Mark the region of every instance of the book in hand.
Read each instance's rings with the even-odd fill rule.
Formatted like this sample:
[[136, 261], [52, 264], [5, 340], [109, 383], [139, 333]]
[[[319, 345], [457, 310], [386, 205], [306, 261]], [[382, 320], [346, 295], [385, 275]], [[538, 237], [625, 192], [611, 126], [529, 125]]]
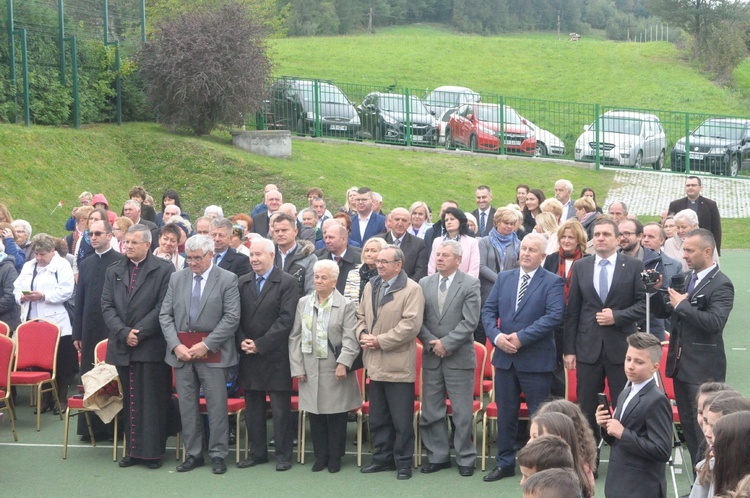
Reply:
[[[203, 341], [209, 334], [208, 332], [178, 332], [178, 338], [181, 343], [189, 348]], [[209, 350], [206, 356], [192, 360], [193, 362], [216, 363], [221, 361], [220, 351], [212, 352]]]

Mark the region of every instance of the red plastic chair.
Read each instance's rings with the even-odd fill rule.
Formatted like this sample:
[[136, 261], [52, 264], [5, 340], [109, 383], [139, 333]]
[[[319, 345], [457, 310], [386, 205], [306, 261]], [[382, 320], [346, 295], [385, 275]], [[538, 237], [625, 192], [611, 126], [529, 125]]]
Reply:
[[13, 340], [3, 335], [0, 335], [0, 413], [7, 412], [10, 422], [14, 438], [14, 441], [18, 442], [14, 419], [15, 416], [12, 404], [11, 389], [11, 374], [16, 345]]
[[[36, 388], [37, 397], [36, 401], [37, 413], [37, 431], [40, 431], [41, 423], [41, 405], [42, 395], [47, 392], [52, 392], [58, 409], [60, 408], [60, 402], [57, 391], [56, 371], [57, 363], [57, 354], [60, 338], [60, 328], [54, 323], [41, 319], [35, 319], [22, 323], [16, 330], [15, 338], [17, 347], [16, 352], [16, 358], [14, 370], [11, 374], [11, 384], [16, 387], [25, 386]], [[59, 418], [63, 420], [62, 411]], [[37, 369], [32, 372], [27, 369]]]
[[484, 367], [482, 385], [482, 390], [483, 394], [489, 394], [492, 390], [494, 386], [493, 383], [493, 368], [490, 359], [494, 350], [494, 346], [489, 339], [486, 339], [485, 345], [487, 360]]
[[10, 333], [10, 328], [8, 324], [2, 321], [0, 321], [0, 336], [4, 336], [8, 337]]
[[658, 375], [654, 375], [658, 384], [670, 401], [672, 411], [673, 425], [673, 454], [668, 462], [674, 487], [676, 488], [675, 456], [679, 451], [683, 467], [683, 472], [688, 476], [688, 480], [692, 486], [692, 469], [690, 469], [685, 458], [678, 432], [677, 425], [681, 423], [680, 416], [676, 403], [673, 379], [666, 376], [666, 367], [668, 354], [669, 342], [665, 341], [661, 343], [662, 347], [662, 356], [659, 364]]
[[[93, 410], [84, 406], [83, 401], [83, 395], [78, 394], [68, 398], [68, 407], [65, 413], [65, 423], [63, 447], [63, 459], [67, 459], [67, 452], [69, 436], [69, 430], [70, 418], [84, 414], [91, 439], [91, 447], [96, 446], [96, 443], [90, 419], [90, 414]], [[95, 364], [101, 363], [105, 361], [108, 341], [106, 339], [99, 342], [95, 347]], [[113, 461], [117, 461], [118, 439], [118, 417], [114, 417], [114, 432]]]

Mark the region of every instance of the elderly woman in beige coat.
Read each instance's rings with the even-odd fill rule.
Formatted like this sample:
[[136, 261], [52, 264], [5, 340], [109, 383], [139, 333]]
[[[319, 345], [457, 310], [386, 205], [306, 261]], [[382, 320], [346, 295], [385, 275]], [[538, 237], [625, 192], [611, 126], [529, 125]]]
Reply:
[[[347, 412], [358, 408], [362, 403], [356, 373], [348, 371], [361, 349], [355, 334], [356, 320], [355, 313], [356, 305], [342, 296], [335, 288], [339, 272], [339, 266], [332, 260], [321, 260], [314, 264], [314, 292], [300, 299], [297, 307], [294, 326], [289, 339], [291, 374], [299, 380], [299, 407], [309, 415], [315, 460], [312, 471], [317, 473], [327, 467], [330, 473], [339, 472], [341, 465], [341, 457], [345, 454], [346, 438]], [[341, 351], [337, 359], [335, 352], [339, 345]]]

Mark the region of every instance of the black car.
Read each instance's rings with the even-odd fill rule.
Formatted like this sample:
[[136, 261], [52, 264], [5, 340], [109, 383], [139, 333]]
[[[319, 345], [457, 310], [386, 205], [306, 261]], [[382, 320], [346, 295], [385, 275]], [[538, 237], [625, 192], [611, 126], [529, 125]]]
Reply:
[[437, 145], [438, 137], [438, 123], [435, 117], [429, 112], [420, 99], [414, 96], [406, 96], [398, 94], [373, 92], [367, 95], [361, 104], [357, 108], [362, 124], [363, 129], [369, 132], [377, 141], [396, 142], [405, 142], [405, 130], [409, 129], [413, 145]]
[[311, 80], [279, 79], [272, 85], [270, 95], [270, 115], [267, 120], [270, 127], [295, 131], [301, 135], [317, 136], [316, 119], [319, 115], [320, 131], [323, 135], [362, 138], [360, 119], [354, 106], [340, 89], [331, 83]]
[[[688, 166], [690, 171], [699, 171], [708, 172], [718, 175], [737, 176], [742, 169], [747, 169], [750, 162], [750, 120], [725, 118], [713, 118], [705, 121], [689, 135], [687, 142], [687, 153], [685, 136], [677, 142], [671, 151], [671, 167], [673, 171], [685, 172]], [[685, 157], [689, 157], [689, 166]]]

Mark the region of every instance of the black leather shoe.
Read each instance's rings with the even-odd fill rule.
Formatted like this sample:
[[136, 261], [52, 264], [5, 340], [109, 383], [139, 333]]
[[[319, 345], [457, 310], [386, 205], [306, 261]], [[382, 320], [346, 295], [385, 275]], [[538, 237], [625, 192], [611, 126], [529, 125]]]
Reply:
[[90, 434], [80, 435], [79, 440], [82, 442], [91, 442], [91, 436], [89, 435]]
[[319, 472], [326, 468], [328, 465], [328, 461], [320, 459], [315, 461], [312, 467], [312, 472]]
[[126, 456], [122, 458], [122, 459], [118, 464], [119, 467], [124, 468], [131, 467], [136, 465], [139, 463], [139, 459], [128, 456]]
[[422, 466], [420, 472], [424, 474], [428, 474], [437, 472], [441, 470], [446, 469], [451, 467], [451, 461], [440, 463], [427, 463], [426, 465]]
[[238, 468], [246, 468], [253, 467], [257, 465], [268, 463], [268, 458], [257, 459], [251, 458], [244, 459], [236, 463]]
[[398, 469], [397, 474], [397, 479], [400, 480], [407, 480], [411, 478], [412, 476], [412, 471], [411, 467], [404, 467], [406, 468], [402, 468]]
[[471, 466], [458, 466], [459, 475], [464, 477], [468, 477], [473, 476], [474, 472], [474, 468]]
[[146, 465], [148, 469], [155, 470], [161, 468], [162, 464], [162, 460], [160, 458], [158, 459], [150, 460], [146, 461]]
[[396, 469], [395, 464], [371, 464], [361, 468], [360, 472], [365, 474], [370, 473], [374, 473], [388, 471], [395, 471]]
[[225, 463], [223, 458], [219, 457], [212, 457], [212, 470], [214, 474], [223, 474], [227, 472], [227, 467]]
[[181, 464], [176, 467], [177, 472], [186, 472], [191, 471], [198, 467], [201, 467], [205, 465], [205, 461], [203, 457], [196, 457], [190, 454], [185, 461]]
[[500, 480], [507, 477], [511, 477], [515, 476], [515, 468], [509, 468], [495, 467], [490, 473], [483, 477], [483, 482], [492, 482]]
[[331, 457], [329, 460], [328, 465], [328, 469], [329, 473], [336, 473], [340, 471], [341, 467], [341, 458], [337, 458]]
[[291, 469], [292, 465], [291, 461], [278, 461], [276, 465], [276, 471], [286, 471]]

